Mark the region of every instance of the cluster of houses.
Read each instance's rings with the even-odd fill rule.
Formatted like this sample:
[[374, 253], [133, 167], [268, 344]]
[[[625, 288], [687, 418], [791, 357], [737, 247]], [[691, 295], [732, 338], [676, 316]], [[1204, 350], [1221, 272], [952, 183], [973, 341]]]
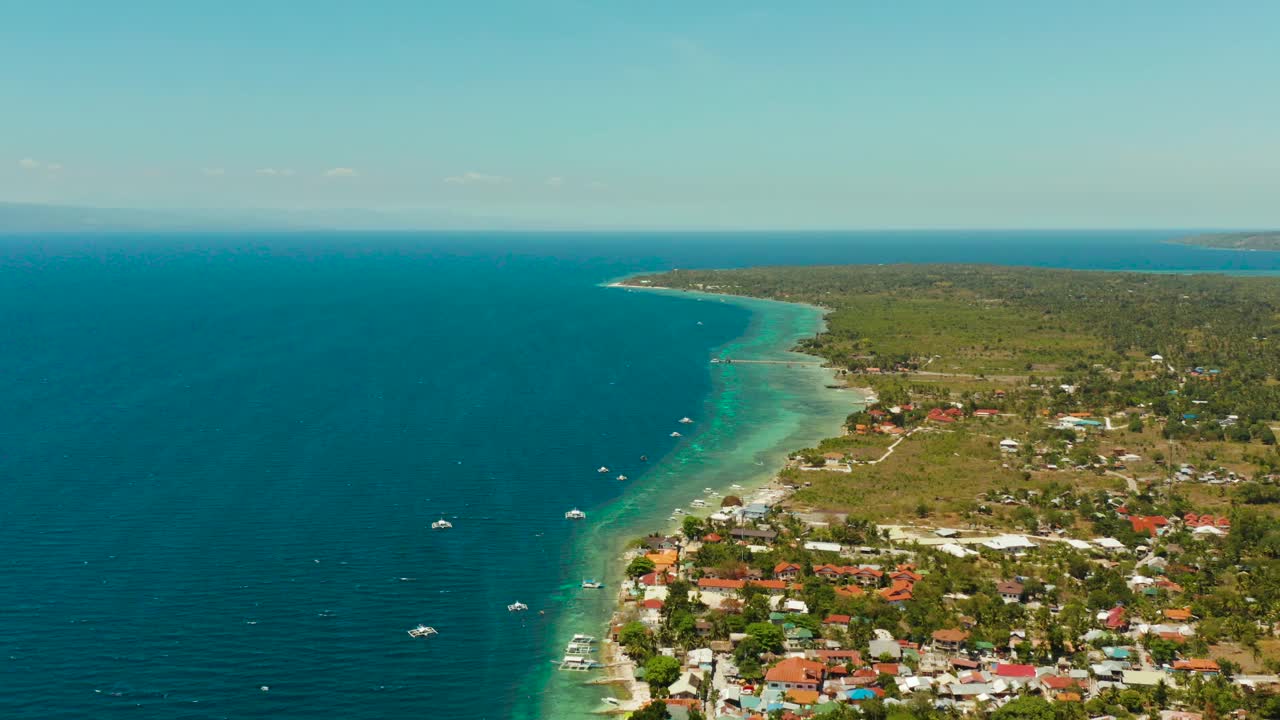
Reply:
[[[691, 581], [690, 597], [711, 611], [740, 612], [748, 587], [768, 597], [769, 622], [781, 628], [785, 640], [783, 653], [762, 656], [763, 680], [744, 678], [735, 663], [734, 649], [749, 636], [745, 633], [730, 633], [727, 639], [714, 639], [713, 624], [703, 616], [695, 625], [704, 645], [684, 653], [681, 677], [667, 689], [668, 711], [678, 719], [694, 708], [713, 718], [762, 719], [780, 711], [786, 718], [820, 718], [839, 704], [856, 705], [874, 700], [892, 704], [923, 692], [937, 705], [965, 713], [995, 707], [1031, 692], [1053, 702], [1080, 703], [1110, 688], [1179, 687], [1194, 676], [1209, 677], [1223, 672], [1213, 659], [1187, 656], [1160, 666], [1143, 646], [1153, 636], [1181, 646], [1196, 635], [1197, 620], [1189, 607], [1167, 607], [1151, 617], [1140, 617], [1122, 604], [1097, 613], [1092, 630], [1070, 642], [1089, 653], [1089, 667], [1081, 667], [1065, 656], [1045, 665], [1020, 662], [1019, 645], [1042, 642], [1024, 630], [1013, 628], [1006, 646], [974, 639], [975, 619], [963, 616], [919, 642], [876, 628], [871, 639], [853, 647], [850, 630], [863, 620], [849, 615], [827, 614], [816, 632], [797, 620], [811, 612], [800, 596], [804, 578], [817, 577], [831, 583], [839, 597], [877, 596], [896, 607], [913, 601], [912, 589], [926, 577], [909, 561], [889, 564], [777, 562], [772, 568], [728, 571], [680, 563], [681, 540], [656, 536], [646, 540], [648, 555], [663, 572], [638, 580], [632, 592], [641, 610], [640, 621], [657, 630], [671, 579], [679, 576]], [[1163, 577], [1168, 561], [1151, 553], [1141, 560], [1126, 581], [1134, 591], [1173, 596], [1183, 589]], [[775, 529], [733, 528], [710, 533], [688, 545], [695, 550], [703, 543], [734, 543], [767, 551], [780, 541]], [[1020, 554], [1032, 551], [1049, 540], [1005, 534], [973, 544], [991, 551]], [[1216, 529], [1220, 518], [1190, 514], [1181, 518], [1125, 515], [1135, 524], [1159, 536], [1170, 524], [1203, 522]], [[1001, 602], [1038, 606], [1027, 597], [1025, 578], [1008, 578], [995, 583]], [[1069, 546], [1102, 556], [1132, 550], [1111, 537], [1091, 541], [1069, 540]], [[806, 547], [848, 556], [862, 552], [833, 543], [805, 543]], [[1197, 713], [1183, 713], [1180, 718], [1198, 718]], [[674, 648], [660, 651], [678, 657]]]

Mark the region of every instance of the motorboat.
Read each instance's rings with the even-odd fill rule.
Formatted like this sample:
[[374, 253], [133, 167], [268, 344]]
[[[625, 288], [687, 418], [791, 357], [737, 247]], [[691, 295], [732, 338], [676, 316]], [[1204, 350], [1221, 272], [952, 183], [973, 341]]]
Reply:
[[453, 527], [452, 523], [442, 518], [439, 520], [431, 523], [431, 529], [449, 529]]
[[520, 612], [528, 610], [528, 606], [525, 604], [517, 601], [517, 602], [508, 605], [507, 608], [509, 612]]
[[411, 637], [418, 638], [423, 638], [438, 634], [438, 633], [434, 628], [423, 625], [418, 625], [418, 626], [408, 631], [408, 633]]
[[578, 520], [586, 518], [586, 514], [582, 511], [576, 508], [575, 508], [565, 513], [564, 517], [567, 519]]

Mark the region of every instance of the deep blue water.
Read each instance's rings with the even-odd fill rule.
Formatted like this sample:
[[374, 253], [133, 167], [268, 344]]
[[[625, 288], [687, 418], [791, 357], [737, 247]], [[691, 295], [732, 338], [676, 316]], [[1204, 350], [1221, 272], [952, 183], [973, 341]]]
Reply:
[[[601, 463], [640, 479], [642, 453], [657, 461], [678, 442], [666, 437], [673, 418], [701, 408], [712, 386], [706, 361], [712, 349], [743, 334], [750, 317], [741, 306], [706, 303], [695, 326], [679, 310], [686, 299], [602, 288], [600, 282], [636, 270], [785, 263], [966, 261], [1108, 269], [1276, 272], [1280, 254], [1213, 251], [1157, 243], [1169, 233], [894, 233], [841, 235], [367, 235], [0, 237], [0, 701], [0, 718], [503, 718], [536, 713], [550, 629], [557, 604], [585, 573], [569, 550], [576, 527], [562, 516], [573, 505], [592, 513], [627, 490], [593, 471]], [[404, 631], [420, 621], [450, 630], [429, 641], [411, 641]], [[442, 534], [428, 528], [443, 513], [457, 526]], [[535, 611], [511, 616], [504, 607], [518, 599]]]

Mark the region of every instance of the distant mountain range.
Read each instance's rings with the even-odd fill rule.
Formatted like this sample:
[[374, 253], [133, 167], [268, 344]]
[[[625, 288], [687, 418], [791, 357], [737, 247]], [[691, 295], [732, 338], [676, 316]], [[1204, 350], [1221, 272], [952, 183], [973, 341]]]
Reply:
[[1174, 243], [1224, 249], [1279, 251], [1280, 247], [1280, 231], [1265, 231], [1261, 232], [1236, 232], [1203, 234], [1174, 239], [1170, 241]]
[[377, 210], [357, 209], [297, 210], [263, 209], [236, 210], [224, 209], [178, 209], [166, 210], [13, 203], [0, 203], [0, 233], [163, 231], [243, 231], [266, 230], [481, 230], [528, 229], [528, 225], [517, 225], [505, 220], [432, 209]]

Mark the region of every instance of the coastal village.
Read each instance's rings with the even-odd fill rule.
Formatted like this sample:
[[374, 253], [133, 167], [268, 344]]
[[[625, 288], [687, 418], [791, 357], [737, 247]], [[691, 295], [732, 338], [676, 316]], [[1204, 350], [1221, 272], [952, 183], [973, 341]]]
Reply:
[[[865, 387], [866, 406], [849, 416], [843, 435], [797, 453], [766, 488], [723, 497], [702, 516], [685, 516], [680, 528], [638, 539], [625, 559], [627, 576], [604, 648], [618, 692], [608, 710], [642, 718], [915, 718], [986, 717], [1010, 719], [1136, 718], [1186, 720], [1280, 716], [1280, 580], [1270, 559], [1280, 548], [1275, 518], [1255, 511], [1280, 497], [1274, 473], [1248, 453], [1269, 450], [1276, 440], [1269, 427], [1230, 410], [1212, 392], [1226, 373], [1216, 367], [1178, 366], [1156, 351], [1134, 361], [1160, 389], [1160, 402], [1106, 402], [1091, 382], [1108, 382], [1096, 367], [1054, 379], [928, 375], [931, 356], [837, 370], [849, 387]], [[935, 486], [924, 468], [960, 468]], [[1229, 453], [1232, 432], [1245, 451]]]

